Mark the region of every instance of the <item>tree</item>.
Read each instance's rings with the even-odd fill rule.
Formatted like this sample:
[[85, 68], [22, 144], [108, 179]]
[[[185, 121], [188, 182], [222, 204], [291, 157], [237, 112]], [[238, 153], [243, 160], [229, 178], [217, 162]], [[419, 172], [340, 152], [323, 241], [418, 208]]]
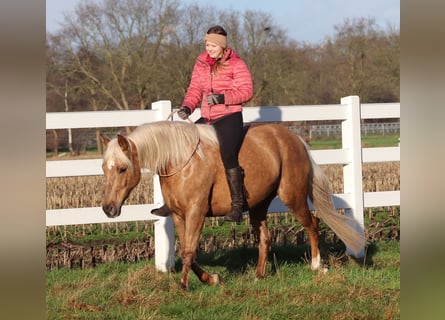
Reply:
[[277, 25], [268, 13], [248, 10], [244, 12], [218, 10], [212, 6], [184, 5], [175, 0], [105, 0], [99, 4], [87, 2], [78, 5], [73, 13], [67, 16], [61, 30], [56, 34], [48, 36], [48, 56], [55, 61], [48, 60], [47, 110], [55, 110], [52, 104], [60, 104], [63, 110], [63, 97], [59, 94], [66, 83], [70, 110], [86, 109], [95, 110], [122, 110], [150, 108], [153, 101], [164, 99], [171, 100], [174, 106], [179, 106], [185, 94], [196, 58], [204, 49], [204, 33], [211, 25], [222, 24], [229, 34], [229, 44], [247, 63], [252, 73], [254, 85], [254, 96], [246, 105], [336, 104], [342, 96], [355, 94], [360, 95], [362, 102], [378, 102], [397, 101], [399, 97], [399, 35], [397, 29], [384, 33], [377, 28], [373, 19], [346, 20], [343, 24], [336, 26], [336, 35], [319, 45], [302, 44], [287, 38], [286, 32]]
[[392, 45], [396, 45], [396, 41], [391, 44], [388, 41], [388, 37], [381, 31], [377, 27], [373, 18], [361, 18], [353, 20], [347, 19], [343, 24], [335, 26], [336, 33], [333, 40], [328, 40], [323, 48], [322, 63], [324, 67], [326, 80], [332, 87], [332, 97], [338, 101], [342, 96], [349, 95], [357, 95], [361, 97], [361, 101], [366, 102], [383, 102], [394, 101], [398, 99], [398, 95], [391, 89], [398, 80], [398, 67], [392, 73], [392, 81], [388, 82], [388, 62], [384, 61], [390, 57], [391, 65], [399, 65], [398, 58], [399, 50], [391, 47]]
[[[236, 29], [235, 35], [230, 35], [238, 45], [239, 52], [245, 59], [249, 67], [252, 74], [254, 85], [254, 94], [252, 100], [246, 104], [251, 106], [262, 105], [276, 105], [277, 101], [272, 102], [276, 96], [272, 93], [277, 93], [276, 86], [280, 80], [276, 79], [283, 61], [277, 56], [277, 52], [282, 48], [286, 47], [287, 39], [283, 30], [275, 24], [270, 14], [257, 11], [253, 11], [247, 10], [242, 17], [242, 21]], [[238, 32], [239, 28], [243, 32]]]
[[178, 17], [178, 1], [172, 0], [106, 0], [100, 4], [90, 2], [80, 3], [76, 8], [73, 15], [67, 16], [63, 27], [59, 34], [59, 44], [69, 57], [69, 69], [73, 72], [81, 74], [84, 78], [84, 84], [91, 92], [92, 88], [108, 99], [113, 108], [122, 110], [149, 108], [156, 89], [156, 65], [159, 60], [160, 47], [166, 39], [166, 30], [174, 24]]

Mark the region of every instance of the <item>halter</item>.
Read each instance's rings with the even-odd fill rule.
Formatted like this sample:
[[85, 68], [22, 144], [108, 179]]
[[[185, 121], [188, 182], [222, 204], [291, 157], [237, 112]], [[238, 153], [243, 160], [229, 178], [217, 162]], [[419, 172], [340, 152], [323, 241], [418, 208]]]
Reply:
[[[158, 176], [163, 177], [169, 177], [174, 175], [181, 171], [186, 167], [193, 157], [197, 150], [199, 146], [201, 139], [200, 141], [200, 136], [198, 130], [197, 133], [197, 142], [193, 150], [193, 151], [187, 161], [178, 169], [172, 173], [166, 174], [164, 174], [158, 173]], [[171, 118], [172, 122], [173, 120], [173, 115], [179, 111], [174, 111], [170, 113], [166, 120], [168, 120]], [[187, 119], [190, 123], [194, 124], [195, 123], [188, 118]]]

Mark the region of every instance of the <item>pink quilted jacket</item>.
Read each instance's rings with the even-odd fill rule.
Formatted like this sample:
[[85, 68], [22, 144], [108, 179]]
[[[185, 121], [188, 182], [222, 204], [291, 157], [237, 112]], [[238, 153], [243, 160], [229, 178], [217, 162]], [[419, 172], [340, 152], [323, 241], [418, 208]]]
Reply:
[[[192, 112], [201, 104], [201, 116], [211, 121], [219, 118], [223, 116], [242, 111], [242, 104], [251, 99], [253, 95], [253, 86], [250, 72], [245, 62], [237, 55], [235, 51], [229, 48], [226, 52], [222, 59], [226, 61], [226, 65], [223, 68], [219, 68], [215, 74], [211, 74], [211, 68], [206, 59], [208, 55], [206, 51], [199, 55], [194, 66], [189, 87], [185, 96], [182, 106], [188, 106]], [[212, 106], [207, 105], [206, 96], [213, 93], [224, 94], [225, 104], [220, 104]]]

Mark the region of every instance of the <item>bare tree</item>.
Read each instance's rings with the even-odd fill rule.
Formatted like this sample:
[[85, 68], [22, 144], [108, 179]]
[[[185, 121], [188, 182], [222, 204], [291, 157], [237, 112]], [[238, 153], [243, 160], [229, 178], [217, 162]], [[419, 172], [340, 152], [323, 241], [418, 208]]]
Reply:
[[172, 27], [178, 18], [177, 10], [178, 0], [106, 0], [100, 4], [90, 2], [80, 3], [72, 15], [67, 16], [63, 27], [60, 33], [60, 45], [70, 56], [70, 69], [83, 75], [87, 86], [92, 86], [112, 103], [114, 108], [124, 110], [149, 107], [156, 88], [156, 80], [153, 74], [163, 42], [167, 37], [166, 30]]
[[162, 87], [161, 90], [165, 98], [172, 101], [173, 106], [179, 106], [184, 96], [188, 86], [194, 64], [198, 55], [205, 49], [204, 44], [204, 34], [211, 25], [215, 23], [215, 19], [217, 14], [214, 8], [210, 6], [202, 7], [192, 3], [192, 5], [180, 7], [178, 11], [178, 18], [168, 31], [168, 35], [165, 42], [158, 66], [159, 82]]
[[336, 72], [336, 76], [343, 75], [341, 78], [342, 81], [337, 82], [337, 88], [339, 97], [347, 93], [362, 96], [364, 86], [366, 79], [365, 72], [367, 64], [369, 60], [369, 45], [372, 40], [376, 38], [375, 19], [367, 19], [361, 18], [356, 20], [346, 19], [344, 23], [334, 27], [336, 31], [334, 50], [336, 51], [335, 58], [337, 62], [335, 68]]
[[275, 24], [270, 14], [258, 11], [251, 11], [249, 10], [244, 13], [240, 24], [242, 32], [239, 32], [238, 46], [241, 48], [240, 53], [244, 56], [253, 76], [254, 82], [254, 95], [248, 105], [268, 105], [264, 103], [271, 102], [271, 94], [274, 90], [276, 82], [275, 78], [282, 62], [276, 59], [277, 48], [285, 48], [287, 44], [287, 39], [283, 30]]
[[[48, 36], [53, 50], [64, 73], [54, 72], [48, 80], [59, 86], [65, 83], [64, 79], [69, 76], [68, 86], [70, 109], [83, 105], [93, 110], [114, 109], [121, 110], [150, 108], [152, 101], [163, 99], [171, 100], [174, 106], [179, 106], [187, 89], [193, 66], [198, 54], [204, 50], [204, 33], [211, 25], [220, 24], [229, 32], [229, 45], [237, 51], [247, 63], [252, 73], [254, 84], [254, 97], [247, 105], [275, 105], [337, 103], [342, 95], [359, 94], [363, 101], [382, 101], [397, 100], [399, 88], [399, 36], [396, 30], [385, 34], [377, 29], [373, 19], [346, 20], [344, 24], [336, 26], [337, 33], [333, 39], [329, 38], [320, 45], [302, 44], [287, 38], [286, 34], [268, 13], [249, 10], [243, 13], [230, 10], [218, 10], [211, 6], [186, 5], [176, 0], [105, 0], [99, 4], [87, 0], [78, 6], [72, 14], [67, 16], [62, 28], [57, 34]], [[48, 85], [48, 103], [62, 101]], [[51, 73], [57, 69], [52, 65]]]

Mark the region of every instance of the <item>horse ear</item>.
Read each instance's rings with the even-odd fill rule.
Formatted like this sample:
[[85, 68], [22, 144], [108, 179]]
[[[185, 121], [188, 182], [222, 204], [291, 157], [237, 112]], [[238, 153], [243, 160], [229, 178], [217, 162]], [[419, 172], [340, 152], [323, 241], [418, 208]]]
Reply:
[[130, 142], [122, 135], [119, 134], [117, 135], [118, 143], [124, 153], [129, 153], [131, 149], [130, 144]]
[[101, 140], [103, 144], [105, 147], [106, 148], [110, 140], [108, 137], [101, 133], [100, 134]]

